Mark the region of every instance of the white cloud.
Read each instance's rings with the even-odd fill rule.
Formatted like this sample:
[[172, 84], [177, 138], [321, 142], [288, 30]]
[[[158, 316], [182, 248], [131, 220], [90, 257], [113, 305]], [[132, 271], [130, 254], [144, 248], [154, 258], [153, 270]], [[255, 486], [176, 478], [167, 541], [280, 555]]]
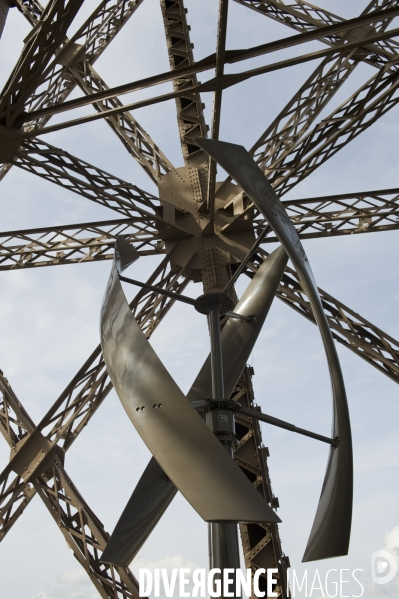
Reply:
[[392, 530], [386, 533], [385, 538], [385, 543], [383, 550], [389, 553], [395, 559], [397, 566], [397, 573], [393, 580], [385, 584], [375, 584], [374, 582], [370, 582], [368, 586], [368, 591], [375, 596], [381, 596], [398, 597], [399, 593], [399, 526], [395, 526]]
[[82, 567], [78, 569], [64, 572], [59, 578], [61, 583], [72, 584], [89, 584], [90, 580], [87, 574]]
[[138, 576], [139, 569], [146, 568], [152, 571], [156, 569], [165, 568], [167, 569], [169, 574], [174, 568], [187, 568], [192, 571], [200, 566], [191, 561], [187, 561], [182, 555], [175, 555], [173, 556], [167, 556], [163, 558], [156, 560], [151, 560], [144, 558], [137, 558], [131, 563], [131, 568], [135, 575]]

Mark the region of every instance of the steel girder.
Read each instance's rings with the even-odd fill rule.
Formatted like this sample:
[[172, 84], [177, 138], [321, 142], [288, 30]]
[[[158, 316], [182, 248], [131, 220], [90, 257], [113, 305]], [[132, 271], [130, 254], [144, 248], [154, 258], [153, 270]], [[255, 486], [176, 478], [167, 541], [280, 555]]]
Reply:
[[[134, 187], [97, 169], [95, 176], [86, 178], [85, 168], [88, 172], [93, 167], [73, 157], [71, 171], [69, 164], [70, 156], [63, 152], [48, 146], [47, 154], [52, 156], [48, 161], [43, 158], [46, 152], [40, 144], [34, 144], [25, 155], [21, 161], [26, 169], [38, 173], [41, 168], [45, 178], [71, 189], [90, 199], [98, 195], [102, 204], [117, 210], [131, 221], [137, 226], [135, 235], [140, 235], [139, 219], [148, 218], [152, 225], [158, 226], [162, 224], [163, 213], [158, 207], [157, 199]], [[109, 391], [100, 354], [97, 349], [75, 378], [47, 416], [47, 424], [43, 424], [46, 418], [40, 424], [37, 430], [36, 439], [40, 439], [39, 433], [43, 430], [52, 444], [55, 438], [62, 444], [64, 450], [69, 446], [67, 440], [71, 443], [82, 428], [88, 421], [93, 413], [92, 402], [98, 398], [98, 406]], [[321, 292], [324, 307], [329, 317], [330, 325], [336, 338], [389, 376], [394, 380], [398, 381], [398, 343], [326, 293]], [[396, 49], [396, 42], [386, 41], [374, 43], [367, 54], [353, 53], [345, 59], [365, 60], [374, 65], [380, 67], [379, 78], [372, 92], [372, 101], [382, 100], [382, 95], [375, 94], [376, 88], [388, 96], [387, 89], [390, 83], [394, 88], [392, 95], [397, 88], [392, 65], [397, 60]], [[293, 184], [311, 172], [321, 163], [314, 159], [314, 154], [319, 152], [315, 139], [309, 141], [307, 133], [304, 137], [304, 145], [295, 138], [296, 146], [294, 150], [299, 157], [295, 162], [293, 169], [294, 180]], [[300, 287], [293, 273], [288, 271], [279, 290], [279, 297], [309, 319], [313, 319], [307, 299]], [[340, 208], [340, 202], [349, 199], [337, 196], [329, 199], [334, 202], [331, 219], [337, 225], [334, 230], [345, 230], [343, 223], [350, 223], [348, 226], [356, 230], [356, 219], [365, 219], [358, 223], [362, 225], [362, 232], [368, 229], [370, 215], [365, 206], [361, 206], [362, 215], [358, 215], [355, 209], [359, 209], [354, 198], [353, 208], [355, 211], [349, 219]], [[53, 485], [47, 496], [44, 490], [42, 498], [48, 502], [48, 506], [55, 506], [54, 500], [56, 485], [66, 489], [67, 501], [72, 501], [73, 505], [77, 505], [79, 500], [68, 479], [66, 474], [62, 472], [62, 464], [59, 462], [52, 475]], [[155, 311], [152, 303], [153, 297], [143, 294], [142, 298], [147, 334], [150, 332], [168, 308], [167, 301], [162, 306], [162, 299], [158, 298], [155, 307]], [[343, 128], [338, 131], [330, 127], [323, 135], [321, 151], [325, 160], [348, 141], [343, 139], [346, 134], [347, 129]], [[357, 103], [351, 104], [352, 108], [351, 117], [355, 116], [350, 134], [354, 137], [358, 128], [363, 130], [368, 123], [362, 128], [362, 121], [375, 107], [375, 101], [370, 108], [366, 101], [361, 105]], [[158, 160], [151, 141], [146, 149], [149, 156], [138, 158], [151, 177], [156, 180], [160, 173], [167, 172], [167, 168], [158, 166], [147, 168], [151, 159], [155, 164]], [[281, 178], [276, 177], [276, 182], [280, 184], [282, 190], [289, 189], [289, 184], [285, 182], [290, 180], [289, 154], [281, 152], [273, 166], [277, 164], [276, 171], [281, 166], [286, 174]], [[298, 218], [297, 211], [301, 211], [301, 225], [305, 233], [309, 226], [309, 214], [307, 200], [288, 203], [293, 214]], [[305, 2], [300, 2], [291, 5], [291, 14], [295, 11], [310, 14], [314, 17], [318, 10], [319, 20], [327, 19], [328, 13], [309, 5]], [[7, 495], [7, 489], [12, 493], [22, 493], [21, 497], [29, 497], [29, 484], [23, 483], [23, 489], [17, 484], [8, 486], [9, 479], [7, 474], [2, 480], [2, 493]], [[326, 209], [331, 204], [326, 204], [329, 200], [318, 198], [321, 202], [315, 209], [314, 219], [311, 226], [316, 228], [326, 220]], [[22, 511], [25, 504], [11, 501], [6, 512], [9, 524], [14, 522]], [[329, 77], [335, 78], [337, 82], [335, 92], [343, 74], [351, 72], [347, 64], [331, 70], [332, 74], [324, 77], [320, 74], [320, 79], [327, 83]], [[275, 2], [240, 2], [244, 4], [271, 5], [279, 5], [282, 15], [285, 9], [283, 3], [276, 0]], [[395, 5], [395, 2], [374, 2], [369, 10]], [[374, 120], [395, 104], [387, 101], [385, 106], [377, 108], [377, 115]], [[0, 421], [3, 425], [2, 415], [6, 426], [10, 430], [10, 416], [0, 411]], [[83, 186], [76, 181], [73, 173], [79, 173], [79, 179], [83, 170], [85, 179]], [[395, 212], [388, 213], [391, 208], [386, 202], [387, 213], [379, 206], [384, 214], [384, 218], [388, 214], [389, 226], [394, 225], [389, 219]], [[91, 88], [106, 89], [105, 84], [99, 78]], [[24, 6], [32, 7], [32, 13], [38, 13], [38, 3], [25, 3]], [[31, 161], [25, 157], [30, 152], [40, 154], [40, 159], [35, 158]], [[115, 189], [119, 184], [123, 190], [122, 197], [114, 196]], [[387, 84], [383, 76], [390, 68], [392, 77]], [[300, 127], [303, 119], [309, 118], [299, 114], [298, 129], [303, 133]], [[175, 282], [176, 286], [187, 284], [187, 278], [177, 283], [178, 277]], [[336, 43], [340, 38], [332, 38], [326, 43]], [[43, 461], [33, 458], [34, 463], [43, 465]], [[293, 26], [285, 13], [285, 23]], [[301, 23], [301, 19], [295, 14], [295, 23]], [[67, 159], [64, 165], [60, 157], [66, 155]], [[384, 224], [378, 229], [378, 221], [379, 215], [377, 219], [377, 230], [383, 230]], [[58, 437], [57, 429], [65, 431]], [[333, 144], [330, 150], [326, 150], [328, 143]], [[95, 75], [90, 75], [91, 81], [96, 79]], [[169, 2], [165, 8], [166, 10], [173, 3]], [[336, 143], [337, 138], [342, 138], [340, 143]], [[94, 223], [89, 223], [90, 232]], [[263, 481], [268, 477], [263, 472]], [[256, 268], [256, 264], [252, 264], [252, 270]], [[310, 151], [312, 159], [307, 158]], [[303, 23], [309, 22], [303, 17]], [[35, 447], [35, 441], [29, 445]], [[66, 180], [67, 184], [62, 183], [62, 179]], [[86, 234], [82, 229], [79, 234]], [[322, 97], [330, 99], [331, 95]], [[112, 190], [112, 179], [115, 183]], [[166, 261], [162, 266], [166, 269]], [[309, 28], [316, 25], [309, 24]], [[139, 200], [139, 207], [135, 202]], [[66, 236], [64, 242], [67, 246]], [[364, 94], [364, 89], [359, 91]], [[383, 195], [384, 191], [377, 194]], [[41, 469], [39, 465], [37, 472]], [[130, 192], [134, 188], [134, 193]], [[311, 232], [309, 236], [314, 236]], [[173, 276], [178, 274], [174, 272]]]
[[34, 229], [0, 234], [0, 265], [0, 270], [5, 270], [46, 266], [57, 264], [66, 264], [97, 261], [111, 259], [113, 255], [113, 246], [118, 235], [126, 235], [130, 243], [138, 247], [141, 255], [156, 255], [164, 252], [164, 245], [156, 229], [150, 219], [139, 218], [133, 219], [122, 219], [47, 228]]
[[[169, 59], [171, 70], [194, 64], [193, 51], [194, 46], [191, 42], [189, 33], [190, 29], [186, 19], [187, 10], [184, 6], [183, 0], [160, 0], [160, 3], [164, 25]], [[194, 137], [206, 137], [208, 128], [205, 123], [203, 110], [204, 106], [198, 92], [184, 94], [176, 100], [176, 112], [183, 157], [186, 162], [193, 162], [199, 166], [203, 165], [205, 158], [203, 151], [191, 142]], [[182, 91], [186, 87], [198, 85], [197, 76], [193, 74], [173, 81], [174, 91]]]
[[[156, 198], [129, 184], [66, 153], [41, 142], [28, 142], [34, 144], [32, 149], [44, 157], [45, 162], [33, 160], [23, 167], [63, 186], [128, 216], [145, 217], [152, 221], [153, 215], [141, 208], [137, 201], [158, 211], [157, 227], [163, 224], [162, 214], [155, 204]], [[397, 342], [379, 329], [327, 293], [320, 290], [330, 316], [330, 324], [336, 331], [336, 339], [393, 379], [398, 381], [397, 358]], [[308, 318], [313, 321], [313, 317], [305, 295], [296, 279], [289, 275], [286, 281], [287, 294], [283, 289], [281, 296], [286, 303]], [[370, 230], [367, 226], [370, 213], [364, 206], [361, 214], [348, 222], [345, 205], [344, 210], [338, 209], [336, 213], [337, 223], [335, 230], [340, 231], [339, 223], [346, 223], [344, 230], [353, 230], [357, 220], [357, 232]], [[325, 204], [316, 199], [318, 206], [315, 227], [320, 227], [325, 218], [324, 209]], [[168, 222], [164, 225], [171, 231], [170, 236], [181, 236], [188, 235], [186, 231], [179, 230], [177, 225]], [[287, 202], [292, 214], [300, 208], [293, 203]], [[342, 198], [332, 198], [337, 209]], [[303, 227], [306, 232], [307, 217], [305, 212]], [[358, 201], [358, 195], [353, 193], [355, 206]], [[79, 179], [70, 174], [74, 171], [79, 174]], [[329, 235], [329, 227], [325, 227], [325, 236]], [[58, 165], [56, 170], [52, 165], [52, 160]], [[237, 221], [242, 218], [244, 214], [239, 214]], [[86, 183], [83, 178], [88, 178]]]
[[[390, 46], [388, 51], [381, 51], [376, 55], [377, 49], [368, 52], [353, 50], [347, 54], [328, 57], [321, 63], [254, 145], [251, 150], [259, 166], [268, 174], [272, 176], [273, 183], [283, 194], [313, 171], [316, 165], [322, 163], [309, 157], [309, 148], [311, 143], [315, 144], [315, 138], [320, 139], [320, 129], [328, 128], [327, 138], [331, 147], [329, 155], [318, 147], [315, 153], [320, 153], [323, 162], [340, 148], [339, 139], [343, 137], [348, 144], [347, 136], [350, 125], [348, 121], [349, 114], [358, 134], [378, 118], [378, 111], [371, 123], [366, 116], [376, 109], [367, 101], [370, 92], [375, 86], [375, 81], [399, 58], [397, 53]], [[345, 103], [316, 125], [309, 132], [309, 127], [353, 71], [359, 61], [370, 56], [379, 57], [378, 61], [370, 60], [372, 64], [379, 67], [379, 72]], [[382, 4], [390, 7], [395, 3], [390, 0], [381, 3], [376, 0], [367, 7], [365, 12], [380, 9]], [[302, 158], [301, 177], [297, 177], [299, 154]], [[356, 104], [356, 95], [365, 100], [361, 105]], [[366, 30], [361, 33], [366, 38], [370, 34], [370, 30]], [[342, 42], [342, 37], [338, 35], [335, 44]], [[322, 25], [331, 24], [331, 20], [322, 21]], [[286, 21], [286, 13], [283, 22], [291, 25], [291, 21]], [[264, 2], [256, 4], [268, 5], [273, 3]], [[290, 178], [294, 179], [294, 183], [287, 183]], [[335, 128], [333, 133], [331, 129], [332, 123]], [[386, 104], [381, 96], [380, 102]], [[384, 22], [383, 28], [390, 23]], [[278, 3], [282, 9], [284, 3]], [[379, 92], [384, 90], [379, 86]]]
[[[44, 108], [65, 101], [77, 84], [87, 96], [109, 88], [92, 66], [140, 5], [143, 0], [133, 2], [129, 0], [117, 1], [103, 1], [70, 41], [66, 36], [63, 42], [65, 46], [61, 63], [55, 64], [51, 72], [36, 92], [32, 95], [27, 104], [28, 111]], [[130, 113], [126, 112], [106, 120], [127, 149], [154, 181], [173, 166], [148, 134]], [[30, 4], [19, 2], [18, 7], [34, 27], [44, 10], [38, 3]], [[115, 97], [106, 101], [93, 103], [94, 108], [100, 112], [123, 104]], [[23, 131], [39, 130], [45, 126], [50, 117], [26, 122]], [[0, 179], [7, 173], [11, 165], [3, 165], [0, 171]]]
[[[295, 1], [287, 4], [282, 0], [233, 0], [238, 3], [273, 19], [300, 32], [304, 32], [313, 31], [329, 25], [339, 23], [345, 20], [341, 17], [336, 15], [325, 9], [320, 8], [303, 0]], [[384, 40], [373, 44], [373, 53], [364, 55], [360, 59], [377, 68], [383, 65], [384, 56], [389, 55], [394, 56], [399, 50], [399, 43], [394, 40]], [[335, 44], [341, 39], [341, 35], [333, 35], [320, 36], [319, 41], [331, 45]], [[377, 0], [369, 3], [365, 10], [378, 10], [387, 5], [386, 0]]]
[[149, 218], [156, 216], [162, 217], [162, 212], [157, 197], [127, 182], [72, 155], [65, 151], [38, 140], [30, 140], [23, 143], [15, 157], [14, 164], [20, 168], [43, 178], [92, 200], [125, 216], [134, 217], [141, 216]]
[[2, 92], [0, 102], [0, 122], [7, 127], [11, 127], [26, 107], [27, 102], [31, 95], [52, 68], [51, 62], [56, 63], [55, 54], [63, 41], [67, 30], [81, 6], [83, 0], [52, 0], [46, 7], [38, 24], [39, 26], [32, 31], [32, 35], [25, 40], [25, 45], [20, 58], [8, 80]]
[[5, 23], [6, 21], [9, 8], [9, 4], [8, 4], [7, 0], [0, 0], [0, 39], [4, 29]]
[[[8, 506], [9, 510], [5, 515], [6, 522], [14, 508], [14, 521], [24, 510], [33, 497], [38, 493], [59, 527], [77, 559], [87, 573], [101, 596], [105, 598], [138, 599], [138, 583], [128, 568], [114, 567], [107, 564], [100, 564], [99, 559], [109, 539], [109, 534], [105, 532], [103, 525], [86, 503], [63, 467], [64, 453], [58, 448], [47, 455], [46, 470], [30, 484], [24, 485], [24, 476], [17, 475], [9, 489]], [[12, 454], [17, 455], [23, 442], [34, 433], [36, 427], [17, 398], [9, 382], [0, 370], [0, 430], [11, 449]]]
[[[287, 599], [287, 569], [290, 565], [289, 559], [282, 551], [277, 524], [253, 524], [241, 524], [240, 529], [245, 565], [254, 572], [260, 568], [277, 568], [278, 572], [276, 586], [274, 591], [280, 599]], [[239, 443], [234, 453], [234, 459], [248, 477], [273, 507], [279, 507], [278, 499], [273, 493], [267, 463], [268, 449], [263, 446], [259, 422], [255, 420], [237, 413], [235, 417], [237, 435]], [[232, 399], [239, 402], [245, 407], [256, 409], [254, 395], [251, 378], [254, 373], [253, 369], [247, 366], [244, 370]], [[261, 591], [267, 592], [267, 576], [261, 575], [259, 587]]]
[[[0, 411], [0, 421], [3, 431], [17, 430], [22, 432], [8, 433], [15, 442], [19, 433], [24, 441], [20, 446], [16, 442], [10, 463], [0, 475], [0, 541], [4, 538], [30, 501], [35, 480], [47, 471], [47, 460], [55, 452], [66, 452], [86, 425], [112, 388], [104, 362], [100, 346], [98, 346], [39, 424], [32, 429], [32, 424], [15, 398], [13, 405]], [[159, 294], [141, 290], [131, 302], [131, 309], [148, 339], [172, 306], [175, 301]], [[170, 256], [167, 256], [149, 278], [148, 283], [180, 294], [188, 283], [189, 279], [181, 274], [181, 270], [170, 268]]]
[[[164, 244], [156, 227], [157, 223], [149, 218], [136, 216], [136, 218], [119, 219], [6, 232], [0, 232], [0, 270], [8, 270], [107, 260], [113, 259], [113, 246], [118, 235], [127, 235], [130, 242], [135, 245], [141, 255], [155, 255], [164, 253]], [[302, 239], [358, 234], [399, 229], [399, 188], [371, 191], [286, 201], [283, 204]], [[265, 238], [264, 243], [272, 243], [278, 240], [272, 235]], [[259, 218], [255, 220], [260, 229], [265, 226], [265, 222]]]

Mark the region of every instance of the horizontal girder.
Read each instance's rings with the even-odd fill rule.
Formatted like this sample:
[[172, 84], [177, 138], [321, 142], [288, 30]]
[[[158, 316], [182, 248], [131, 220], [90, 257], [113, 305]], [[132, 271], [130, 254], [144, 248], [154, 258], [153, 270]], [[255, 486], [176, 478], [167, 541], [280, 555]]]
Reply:
[[132, 219], [121, 219], [110, 221], [83, 223], [76, 225], [59, 226], [0, 233], [0, 270], [4, 270], [98, 261], [113, 258], [115, 241], [118, 235], [126, 236], [129, 242], [134, 244], [141, 255], [156, 255], [164, 252], [164, 245], [153, 222], [149, 218], [139, 218]]
[[[164, 254], [164, 244], [157, 230], [157, 221], [142, 217], [136, 218], [111, 220], [0, 233], [0, 270], [8, 270], [76, 263], [82, 263], [105, 260], [113, 258], [115, 240], [118, 235], [126, 235], [129, 241], [135, 245], [141, 255]], [[282, 201], [301, 239], [327, 237], [399, 229], [399, 188], [369, 191], [313, 198]], [[259, 217], [254, 222], [258, 231], [268, 223]], [[270, 243], [278, 241], [275, 236], [269, 234], [262, 243]], [[247, 210], [242, 213], [241, 218], [245, 217]]]

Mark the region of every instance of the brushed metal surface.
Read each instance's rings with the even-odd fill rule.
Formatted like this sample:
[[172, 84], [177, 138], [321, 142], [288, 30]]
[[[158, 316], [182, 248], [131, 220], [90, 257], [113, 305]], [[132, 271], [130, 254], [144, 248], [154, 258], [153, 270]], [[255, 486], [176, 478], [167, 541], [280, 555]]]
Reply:
[[[248, 323], [230, 318], [221, 333], [225, 394], [226, 398], [230, 396], [247, 361], [266, 318], [274, 297], [288, 258], [282, 246], [273, 252], [261, 266], [242, 296], [234, 311], [244, 316], [257, 315], [258, 320]], [[154, 528], [177, 492], [176, 487], [166, 475], [155, 459], [152, 457], [118, 522], [102, 559], [106, 562], [125, 565], [131, 562]], [[209, 355], [186, 397], [191, 401], [210, 397], [212, 388], [210, 355]], [[125, 256], [130, 249], [126, 248]]]
[[[118, 267], [123, 269], [125, 244], [117, 240], [115, 257], [101, 311], [101, 342], [106, 365], [115, 389], [132, 423], [163, 470], [193, 507], [205, 521], [258, 522], [277, 522], [279, 518], [240, 470], [191, 405], [168, 372], [145, 337], [132, 314], [119, 281]], [[125, 262], [132, 260], [130, 255]]]
[[350, 421], [346, 395], [342, 374], [336, 350], [313, 275], [306, 255], [297, 233], [273, 188], [247, 151], [242, 146], [206, 139], [195, 139], [196, 143], [218, 162], [243, 189], [267, 219], [286, 251], [297, 271], [303, 288], [307, 294], [322, 337], [330, 374], [333, 399], [333, 416], [332, 437], [340, 437], [339, 448], [331, 449], [319, 502], [303, 561], [309, 561], [348, 554], [352, 513], [353, 487], [353, 465]]
[[126, 506], [113, 532], [105, 550], [102, 555], [101, 561], [112, 564], [126, 566], [132, 561], [150, 534], [154, 527], [153, 523], [158, 521], [178, 491], [175, 486], [168, 478], [155, 459], [153, 457], [149, 463]]
[[[234, 313], [246, 316], [256, 315], [258, 319], [251, 322], [244, 322], [237, 319], [229, 318], [221, 333], [223, 372], [224, 385], [226, 398], [230, 397], [249, 358], [266, 318], [274, 298], [288, 259], [283, 247], [279, 247], [265, 260], [248, 286], [234, 309]], [[211, 360], [209, 355], [187, 395], [190, 402], [211, 397], [212, 386], [211, 381]]]

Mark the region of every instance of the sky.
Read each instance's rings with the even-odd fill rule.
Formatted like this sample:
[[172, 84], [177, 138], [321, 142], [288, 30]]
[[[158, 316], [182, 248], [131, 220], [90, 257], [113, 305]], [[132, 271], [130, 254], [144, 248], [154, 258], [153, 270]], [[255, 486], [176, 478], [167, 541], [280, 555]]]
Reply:
[[[98, 322], [101, 302], [111, 265], [107, 262], [2, 272], [0, 278], [0, 366], [27, 411], [36, 422], [40, 420], [99, 342]], [[353, 431], [354, 459], [354, 503], [352, 532], [349, 556], [306, 565], [311, 580], [317, 569], [322, 580], [329, 569], [345, 570], [344, 576], [357, 568], [366, 599], [398, 596], [399, 576], [386, 585], [374, 585], [371, 576], [371, 555], [377, 550], [388, 550], [399, 563], [399, 449], [398, 434], [399, 398], [396, 384], [350, 351], [337, 344], [347, 391]], [[276, 299], [249, 362], [254, 366], [255, 398], [263, 411], [328, 436], [331, 424], [331, 391], [321, 340], [316, 327]], [[398, 338], [399, 280], [397, 274], [398, 231], [303, 241], [318, 285], [393, 337]], [[149, 453], [125, 415], [116, 394], [112, 391], [67, 454], [65, 468], [89, 505], [111, 533], [149, 458]], [[1, 599], [93, 599], [98, 596], [40, 499], [36, 497], [0, 545]], [[298, 576], [305, 572], [301, 561], [315, 513], [326, 466], [328, 448], [318, 442], [262, 424], [263, 443], [270, 448], [269, 468], [274, 494], [279, 496], [282, 546]], [[398, 187], [398, 109], [393, 109], [291, 191], [286, 199]], [[1, 230], [7, 230], [117, 218], [115, 213], [14, 167], [0, 185]], [[220, 139], [250, 147], [317, 65], [312, 62], [254, 79], [225, 91], [223, 95]], [[109, 87], [168, 70], [169, 66], [158, 0], [146, 0], [95, 65]], [[207, 527], [179, 493], [131, 566], [135, 573], [141, 567], [207, 567]], [[187, 306], [173, 307], [150, 341], [183, 391], [187, 392], [209, 350], [205, 319]], [[48, 135], [42, 139], [156, 194], [156, 187], [136, 162], [130, 157], [106, 123], [99, 121]], [[290, 29], [230, 1], [226, 48], [245, 48], [293, 34]], [[183, 164], [178, 140], [174, 101], [136, 111], [133, 115], [177, 167]], [[215, 51], [218, 1], [214, 0], [186, 0], [196, 61]], [[18, 57], [30, 26], [16, 9], [11, 8], [0, 45], [0, 86], [5, 82]], [[360, 64], [329, 105], [326, 115], [372, 75], [373, 68]], [[319, 0], [317, 4], [347, 18], [359, 15], [367, 3], [362, 0]], [[144, 279], [158, 263], [156, 257], [142, 258], [128, 273]], [[96, 6], [88, 1], [67, 34], [71, 35]], [[340, 596], [357, 596], [360, 586], [348, 582]], [[8, 444], [0, 441], [0, 463], [5, 467], [9, 457]], [[204, 94], [206, 121], [210, 122], [212, 95]], [[271, 57], [273, 61], [296, 54], [292, 49]], [[192, 284], [187, 291], [193, 296], [201, 294], [201, 286]], [[249, 281], [240, 279], [236, 290], [241, 294]], [[324, 46], [314, 41], [305, 48], [318, 50]], [[265, 64], [270, 60], [258, 58], [251, 65]], [[315, 599], [324, 596], [317, 590], [310, 595]], [[125, 290], [129, 300], [134, 294], [131, 288]], [[133, 97], [145, 97], [145, 90]], [[93, 111], [87, 107], [80, 114]]]

